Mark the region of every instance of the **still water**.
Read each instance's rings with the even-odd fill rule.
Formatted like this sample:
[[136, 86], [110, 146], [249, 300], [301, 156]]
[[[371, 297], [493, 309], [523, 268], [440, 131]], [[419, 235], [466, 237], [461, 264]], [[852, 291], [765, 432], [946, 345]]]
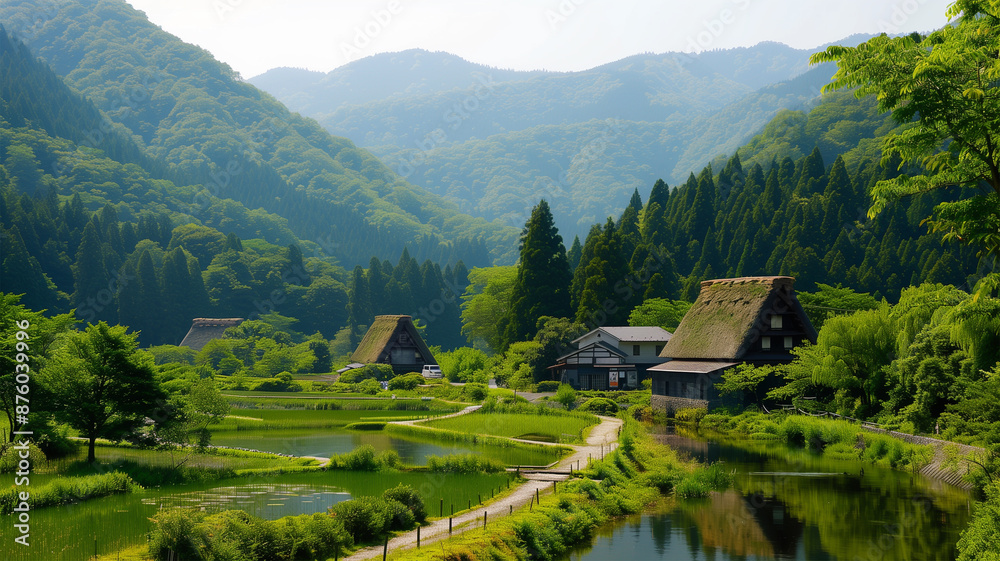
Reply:
[[438, 516], [443, 505], [445, 512], [464, 510], [468, 504], [490, 496], [493, 490], [508, 486], [507, 474], [472, 475], [413, 473], [383, 473], [331, 471], [325, 472], [244, 477], [199, 484], [191, 484], [148, 489], [140, 493], [110, 496], [64, 506], [40, 508], [30, 513], [30, 547], [15, 545], [12, 517], [0, 515], [0, 561], [83, 561], [98, 553], [111, 553], [126, 547], [144, 543], [151, 526], [151, 519], [160, 508], [185, 507], [210, 513], [228, 509], [238, 509], [266, 519], [275, 519], [289, 515], [325, 513], [330, 506], [357, 496], [378, 496], [386, 489], [401, 483], [412, 486], [419, 491], [431, 515]]
[[403, 463], [413, 465], [425, 465], [429, 456], [472, 453], [499, 460], [509, 465], [546, 465], [558, 459], [558, 454], [554, 451], [549, 452], [532, 450], [516, 447], [502, 447], [462, 442], [453, 442], [421, 438], [409, 435], [405, 438], [396, 437], [379, 431], [354, 431], [337, 428], [321, 429], [311, 429], [274, 431], [218, 431], [213, 434], [212, 441], [213, 445], [243, 448], [299, 456], [312, 456], [325, 457], [349, 452], [364, 444], [372, 445], [377, 452], [392, 450], [398, 452]]
[[733, 488], [704, 499], [667, 501], [653, 512], [634, 516], [602, 528], [588, 545], [573, 550], [563, 560], [609, 561], [627, 559], [668, 559], [672, 561], [788, 560], [803, 561], [918, 561], [949, 561], [955, 558], [955, 545], [970, 516], [967, 492], [905, 472], [882, 469], [856, 462], [830, 460], [776, 443], [734, 443], [710, 442], [696, 435], [680, 436], [669, 430], [657, 438], [703, 462], [721, 462], [735, 473]]

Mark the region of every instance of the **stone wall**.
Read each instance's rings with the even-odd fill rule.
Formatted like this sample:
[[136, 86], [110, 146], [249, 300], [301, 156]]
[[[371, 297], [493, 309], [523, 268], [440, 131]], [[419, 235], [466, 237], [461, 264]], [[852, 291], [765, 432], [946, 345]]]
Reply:
[[680, 409], [697, 408], [707, 409], [709, 404], [707, 400], [684, 398], [671, 396], [657, 395], [655, 394], [651, 396], [651, 407], [655, 410], [665, 410], [668, 415], [672, 415], [675, 411]]

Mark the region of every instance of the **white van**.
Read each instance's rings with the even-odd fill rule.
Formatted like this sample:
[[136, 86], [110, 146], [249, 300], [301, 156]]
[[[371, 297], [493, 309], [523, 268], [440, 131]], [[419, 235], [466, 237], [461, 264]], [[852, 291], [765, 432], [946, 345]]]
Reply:
[[438, 364], [433, 364], [431, 365], [424, 365], [421, 373], [423, 377], [428, 378], [442, 378], [442, 372]]

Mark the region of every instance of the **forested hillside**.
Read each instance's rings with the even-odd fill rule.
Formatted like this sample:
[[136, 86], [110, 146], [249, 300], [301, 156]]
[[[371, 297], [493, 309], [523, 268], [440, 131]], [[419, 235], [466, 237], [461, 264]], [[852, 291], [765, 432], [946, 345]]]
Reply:
[[276, 69], [250, 80], [291, 106], [317, 119], [328, 131], [345, 136], [370, 149], [397, 173], [458, 205], [463, 212], [516, 225], [523, 223], [532, 207], [543, 196], [550, 203], [563, 233], [584, 235], [590, 224], [624, 208], [633, 190], [661, 178], [676, 182], [721, 154], [732, 153], [782, 109], [808, 107], [833, 71], [830, 64], [808, 69], [806, 53], [772, 42], [753, 47], [708, 52], [695, 55], [676, 53], [638, 55], [583, 72], [513, 72], [472, 64], [452, 55], [414, 51], [376, 55], [348, 64], [325, 75], [302, 70]]
[[[124, 2], [105, 0], [81, 0], [61, 4], [58, 10], [34, 1], [5, 2], [0, 8], [0, 21], [16, 33], [67, 82], [91, 100], [150, 156], [165, 163], [162, 176], [180, 185], [198, 185], [187, 197], [192, 204], [203, 207], [208, 197], [231, 198], [254, 210], [258, 208], [286, 217], [293, 232], [303, 240], [331, 240], [332, 254], [348, 265], [367, 262], [370, 256], [396, 257], [406, 244], [418, 257], [453, 262], [461, 255], [476, 265], [511, 259], [515, 230], [460, 214], [453, 205], [404, 181], [369, 154], [346, 139], [329, 136], [315, 122], [292, 113], [268, 95], [241, 80], [229, 67], [214, 60], [208, 52], [184, 43], [156, 27]], [[70, 139], [103, 150], [106, 136], [92, 134]]]

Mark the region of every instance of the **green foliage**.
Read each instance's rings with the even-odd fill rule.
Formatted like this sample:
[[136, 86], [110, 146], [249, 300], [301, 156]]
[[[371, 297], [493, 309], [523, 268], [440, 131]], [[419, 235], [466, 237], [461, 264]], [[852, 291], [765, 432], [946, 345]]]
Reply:
[[536, 386], [536, 392], [556, 392], [562, 384], [559, 381], [549, 380], [539, 382]]
[[821, 283], [817, 283], [817, 290], [813, 292], [798, 292], [797, 297], [815, 329], [819, 332], [828, 318], [864, 310], [875, 310], [878, 306], [878, 301], [867, 293], [857, 293], [853, 289], [839, 286], [835, 287]]
[[195, 560], [266, 561], [280, 559], [309, 561], [326, 558], [345, 551], [355, 542], [339, 519], [323, 514], [291, 516], [272, 521], [262, 519], [237, 510], [230, 510], [206, 516], [203, 512], [181, 509], [166, 509], [155, 515], [149, 542], [149, 551], [155, 561], [167, 561], [176, 557]]
[[[344, 529], [351, 535], [355, 543], [370, 543], [387, 532], [395, 530], [410, 530], [416, 523], [414, 512], [405, 504], [388, 498], [370, 497], [360, 497], [351, 500], [338, 503], [329, 509], [332, 517], [343, 524]], [[419, 496], [413, 498], [420, 501]]]
[[598, 415], [615, 416], [620, 410], [619, 405], [612, 399], [600, 397], [587, 399], [577, 410], [591, 412]]
[[996, 540], [997, 532], [1000, 527], [1000, 487], [993, 483], [987, 490], [985, 501], [976, 505], [973, 518], [962, 534], [957, 546], [958, 550], [957, 561], [995, 561], [1000, 559], [1000, 552], [996, 548]]
[[503, 462], [476, 454], [451, 454], [443, 456], [427, 456], [427, 470], [435, 472], [460, 473], [501, 473], [507, 468]]
[[571, 275], [564, 245], [556, 227], [547, 202], [543, 198], [534, 208], [525, 225], [521, 238], [519, 263], [510, 296], [510, 307], [501, 320], [504, 327], [500, 348], [505, 349], [512, 343], [532, 338], [538, 330], [535, 319], [544, 317], [565, 318], [571, 314], [569, 288]]
[[555, 398], [556, 401], [564, 406], [567, 410], [571, 409], [577, 398], [576, 391], [568, 384], [560, 384], [556, 393]]
[[387, 450], [376, 454], [374, 447], [370, 445], [360, 445], [350, 452], [332, 456], [326, 465], [326, 469], [362, 471], [377, 471], [396, 470], [400, 465], [400, 459], [398, 453], [394, 450]]
[[535, 372], [548, 366], [542, 363], [542, 356], [543, 348], [542, 344], [535, 341], [524, 341], [514, 343], [508, 346], [502, 357], [496, 362], [493, 371], [493, 377], [501, 384], [509, 388], [524, 391], [533, 389], [535, 382]]
[[127, 333], [124, 327], [109, 327], [104, 321], [68, 336], [52, 362], [39, 375], [42, 383], [51, 393], [56, 417], [77, 429], [89, 442], [88, 460], [93, 462], [95, 441], [100, 437], [121, 440], [134, 434], [142, 426], [147, 415], [162, 404], [166, 396], [155, 379], [151, 357], [137, 349], [136, 333]]
[[387, 500], [399, 502], [407, 507], [413, 514], [416, 523], [421, 524], [425, 522], [427, 517], [424, 502], [418, 492], [411, 486], [400, 484], [393, 488], [388, 489], [384, 491], [382, 497]]
[[426, 381], [421, 374], [412, 373], [404, 375], [397, 376], [388, 381], [388, 390], [413, 390]]
[[687, 423], [697, 425], [708, 413], [707, 409], [703, 408], [687, 408], [674, 411], [674, 418], [676, 422]]
[[474, 268], [468, 274], [469, 283], [462, 297], [462, 332], [471, 344], [495, 352], [503, 348], [503, 318], [507, 316], [517, 275], [517, 266], [504, 266], [506, 267]]
[[674, 487], [674, 493], [678, 496], [684, 498], [696, 498], [707, 497], [711, 491], [722, 491], [727, 489], [731, 486], [733, 478], [731, 474], [726, 471], [724, 464], [714, 463], [707, 466], [698, 468], [681, 479]]
[[663, 298], [650, 298], [645, 300], [631, 311], [628, 320], [628, 326], [657, 326], [672, 331], [677, 327], [693, 303], [682, 301], [675, 301]]
[[747, 402], [760, 405], [762, 396], [759, 391], [761, 384], [773, 376], [777, 368], [773, 366], [758, 366], [748, 363], [741, 363], [735, 367], [728, 369], [723, 373], [721, 382], [715, 385], [721, 395], [740, 393], [743, 403]]
[[[899, 198], [955, 185], [971, 188], [974, 192], [972, 198], [962, 202], [940, 204], [930, 221], [933, 230], [946, 232], [948, 238], [978, 246], [986, 254], [1000, 255], [1000, 217], [996, 205], [1000, 192], [1000, 137], [992, 124], [1000, 108], [994, 78], [1000, 70], [994, 56], [998, 29], [994, 8], [973, 0], [959, 0], [948, 7], [947, 14], [956, 24], [942, 27], [925, 37], [915, 34], [898, 37], [878, 36], [857, 47], [834, 46], [812, 56], [811, 63], [837, 61], [838, 70], [824, 90], [855, 88], [857, 97], [875, 95], [880, 111], [890, 111], [896, 123], [913, 125], [885, 138], [882, 145], [884, 163], [897, 157], [904, 162], [917, 161], [923, 170], [917, 175], [903, 175], [877, 182], [872, 190], [873, 200], [869, 215], [873, 217]], [[980, 184], [988, 185], [992, 193], [979, 192]]]
[[[61, 478], [33, 489], [30, 494], [30, 504], [33, 509], [42, 507], [73, 503], [115, 494], [137, 492], [143, 489], [124, 473], [115, 471], [107, 473], [82, 477]], [[0, 514], [10, 515], [17, 502], [18, 488], [12, 487], [0, 492]]]
[[386, 364], [368, 364], [360, 368], [349, 370], [341, 375], [339, 381], [347, 383], [357, 383], [365, 380], [388, 381], [395, 377], [392, 367]]

